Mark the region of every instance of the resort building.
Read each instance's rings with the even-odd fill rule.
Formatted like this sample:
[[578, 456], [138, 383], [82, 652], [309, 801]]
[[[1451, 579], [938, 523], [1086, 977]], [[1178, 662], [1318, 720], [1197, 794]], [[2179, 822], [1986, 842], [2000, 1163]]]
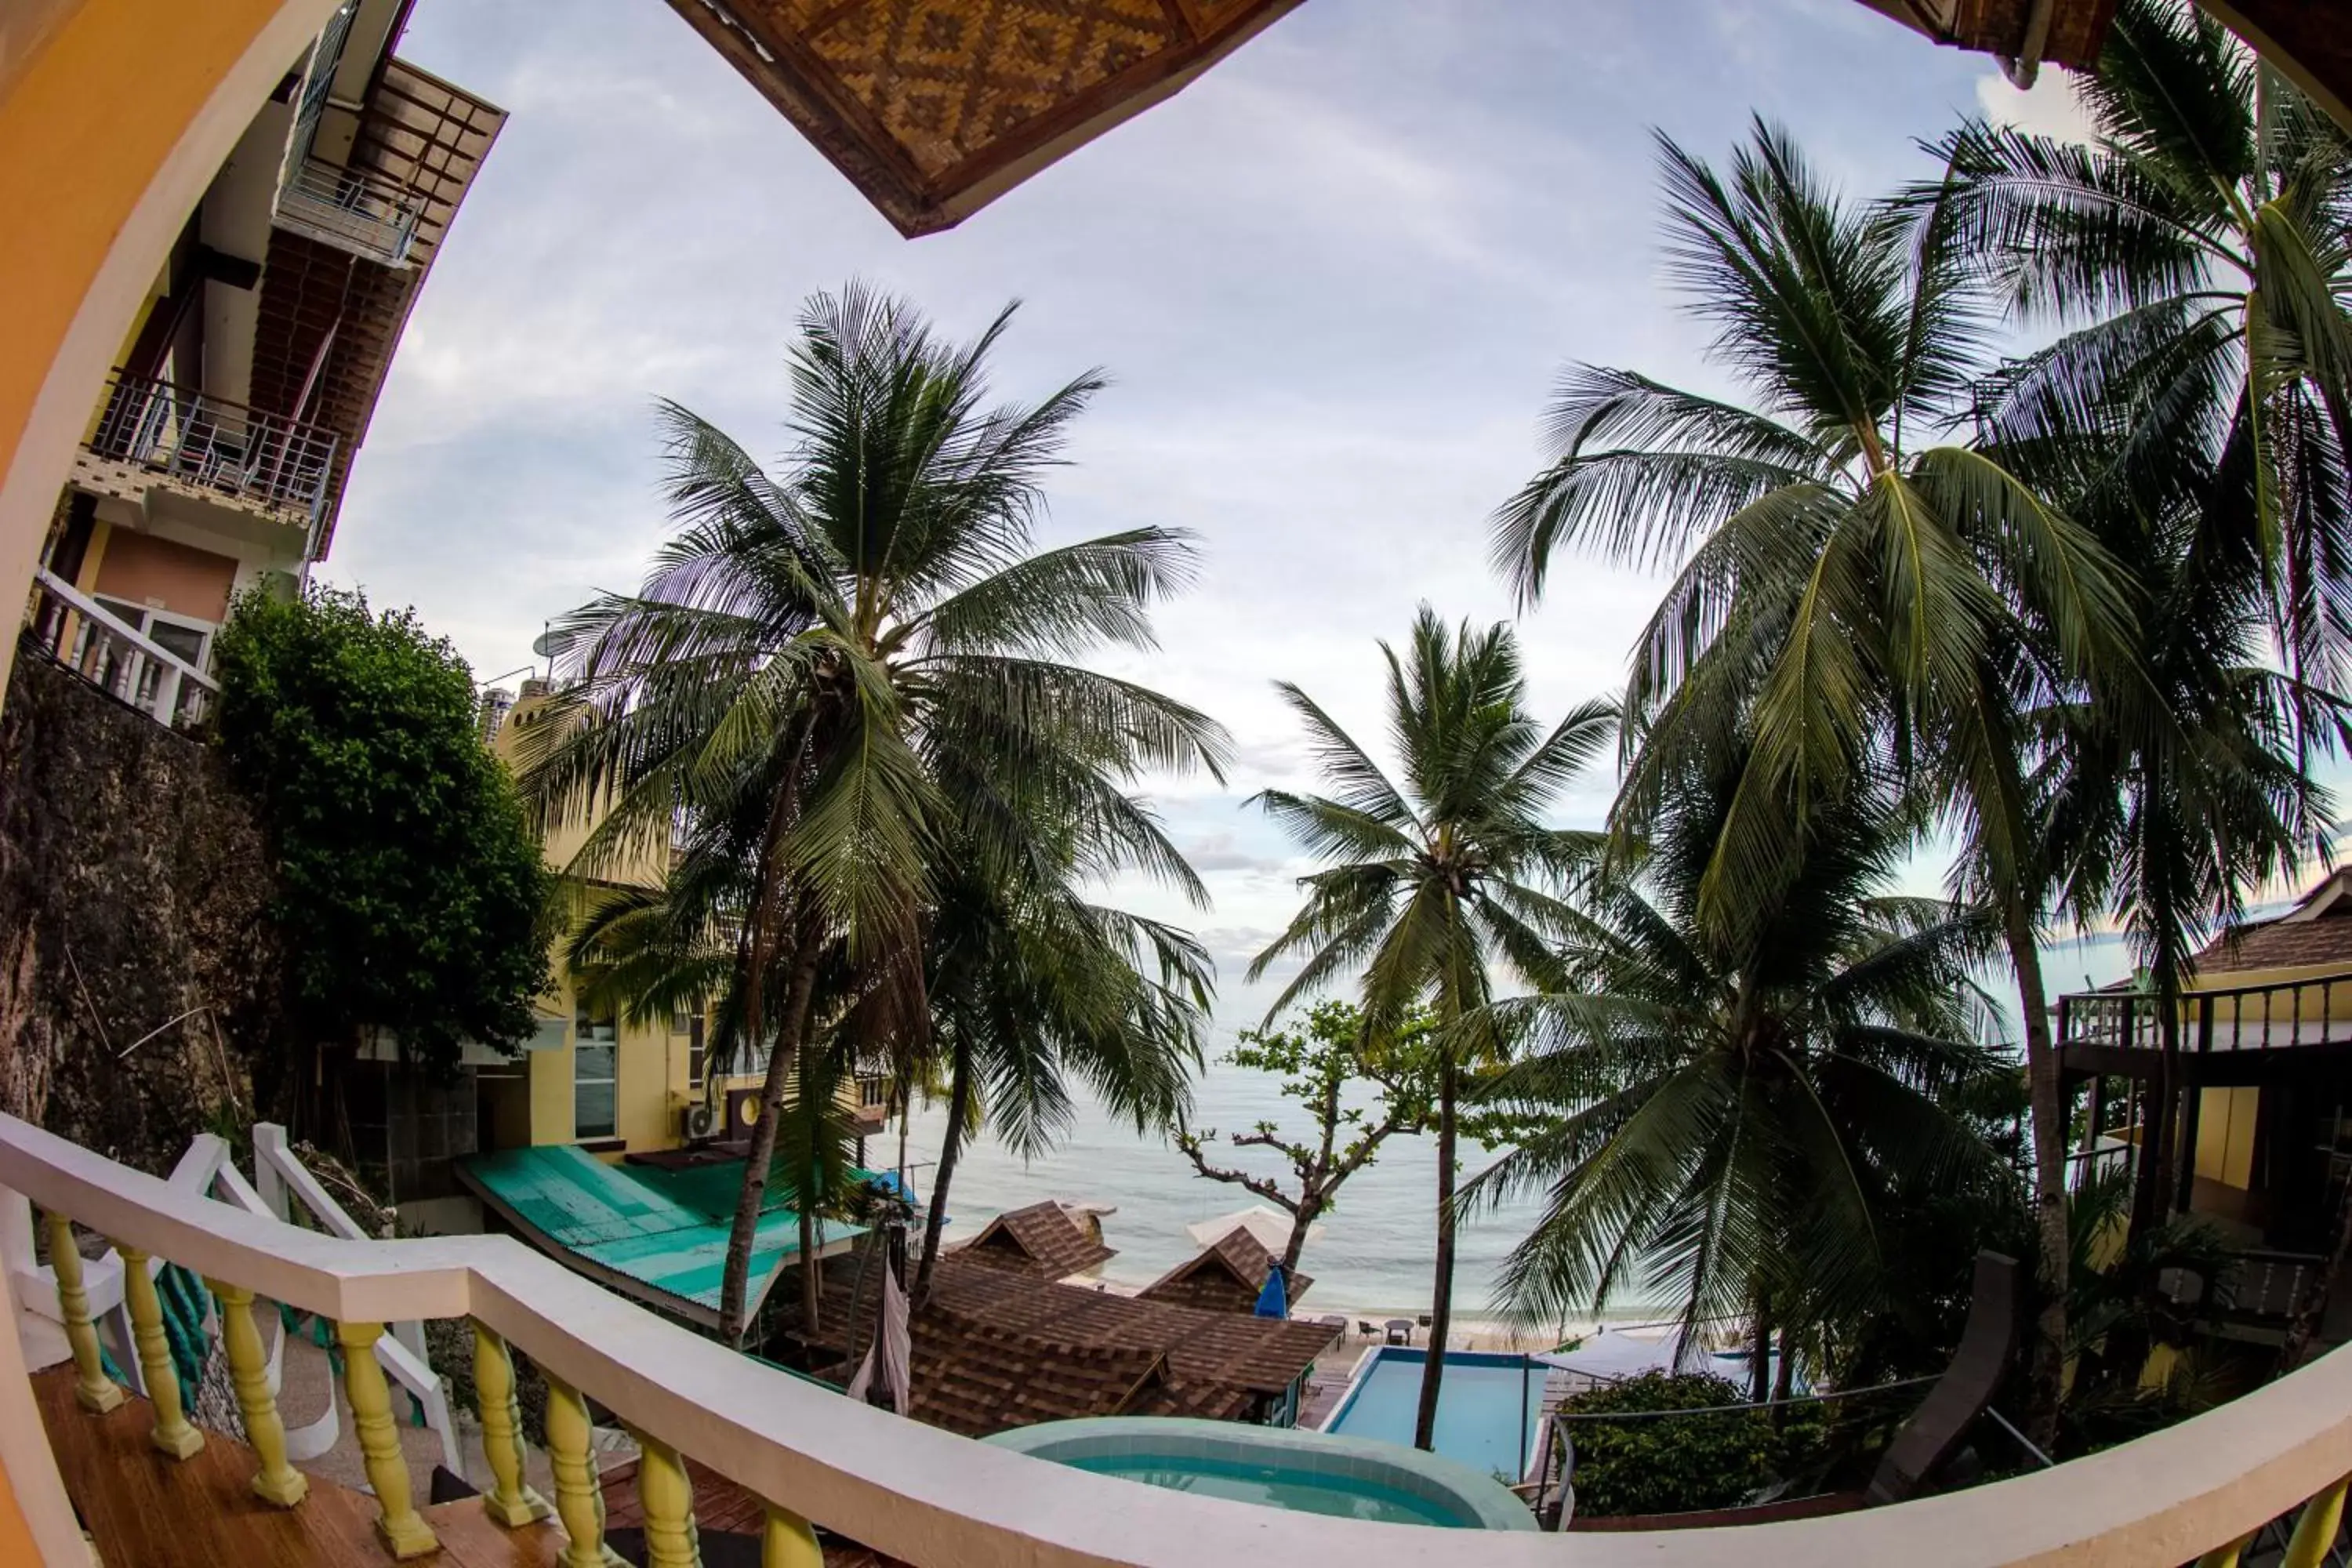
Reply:
[[103, 392], [86, 419], [41, 552], [30, 620], [44, 650], [169, 724], [200, 710], [209, 681], [212, 638], [235, 595], [254, 588], [289, 595], [331, 548], [346, 488], [404, 328], [452, 220], [504, 122], [504, 111], [398, 57], [409, 0], [344, 0], [289, 66], [177, 230], [116, 349]]
[[2057, 1028], [2064, 1070], [2090, 1100], [2082, 1144], [2073, 1155], [2078, 1183], [2093, 1171], [2134, 1177], [2136, 1234], [2173, 1212], [2198, 1215], [2226, 1237], [2242, 1259], [2232, 1289], [2206, 1294], [2217, 1282], [2182, 1279], [2174, 1289], [2183, 1303], [2209, 1310], [2214, 1331], [2237, 1340], [2278, 1344], [2298, 1326], [2331, 1343], [2352, 1336], [2352, 1300], [2336, 1285], [2352, 1188], [2352, 871], [2337, 869], [2282, 914], [2227, 930], [2200, 952], [2182, 1005], [2170, 1017], [2137, 980], [2060, 999]]
[[[477, 1049], [469, 1053], [480, 1118], [478, 1141], [458, 1153], [566, 1143], [606, 1157], [677, 1149], [690, 1143], [740, 1143], [751, 1132], [765, 1076], [765, 1060], [725, 1064], [713, 1059], [710, 1016], [683, 1008], [652, 1022], [631, 1019], [621, 1007], [587, 1001], [564, 966], [561, 938], [553, 958], [556, 985], [541, 1004], [541, 1028], [518, 1058]], [[497, 716], [488, 739], [495, 752], [512, 764], [522, 735], [545, 710], [547, 683], [532, 679], [511, 702], [493, 691], [484, 711]], [[841, 1100], [862, 1139], [887, 1126], [886, 1084], [879, 1074], [866, 1074], [844, 1084]], [[570, 866], [599, 820], [591, 813], [550, 823], [542, 847], [551, 868]], [[650, 848], [629, 864], [605, 869], [587, 889], [657, 887], [664, 869], [660, 848]]]
[[[1002, 1232], [988, 1259], [950, 1253], [909, 1336], [925, 1420], [908, 1421], [757, 1361], [509, 1236], [385, 1239], [286, 1223], [225, 1154], [168, 1180], [0, 1115], [0, 1226], [12, 1258], [47, 1259], [0, 1277], [0, 1563], [612, 1563], [608, 1537], [664, 1568], [732, 1559], [770, 1568], [1241, 1564], [1897, 1563], [1947, 1568], [2327, 1562], [2352, 1483], [2352, 1355], [2331, 1354], [2179, 1425], [2063, 1464], [1886, 1506], [1745, 1528], [1635, 1531], [1551, 1542], [1492, 1479], [1391, 1446], [1320, 1447], [1278, 1427], [1326, 1327], [1097, 1291], [1001, 1265], [1017, 1253], [1046, 1271], [1100, 1245]], [[398, 0], [15, 0], [0, 13], [0, 529], [45, 647], [171, 722], [198, 700], [210, 628], [239, 586], [299, 576], [330, 542], [349, 469], [415, 290], [497, 128], [496, 111], [397, 60]], [[1209, 68], [1297, 0], [674, 0], [675, 8], [907, 234], [942, 228]], [[2177, 1015], [2127, 991], [2066, 998], [2061, 1035], [2077, 1090], [2132, 1111], [2092, 1121], [2119, 1137], [2151, 1203], [2212, 1206], [2284, 1244], [2341, 1237], [2343, 1115], [2336, 894], [2327, 890], [2210, 954]], [[579, 1014], [568, 990], [551, 999], [541, 1048], [475, 1120], [593, 1178], [607, 1154], [687, 1139], [694, 1079], [692, 1026], [634, 1037]], [[457, 1498], [425, 1491], [386, 1379], [393, 1325], [449, 1324], [467, 1344], [479, 1419]], [[2113, 7], [2104, 0], [1869, 0], [1937, 41], [1999, 53], [2014, 76], [2095, 57]], [[278, 1408], [282, 1309], [330, 1326], [365, 1481], [299, 1470]], [[2343, 5], [2296, 0], [2215, 0], [2211, 7], [2348, 126], [2352, 65]], [[1023, 1420], [1096, 1411], [1223, 1416], [1148, 1446], [1091, 1427], [1055, 1462], [965, 1437], [1011, 1409]], [[195, 1279], [232, 1388], [183, 1390], [161, 1295]], [[1129, 1480], [1162, 1465], [1205, 1482], [1227, 1463], [1277, 1476], [1255, 1505]], [[599, 1458], [633, 1445], [629, 1489], [608, 1510]], [[514, 1205], [517, 1220], [552, 1235], [570, 1216]], [[1160, 1283], [1207, 1289], [1207, 1263]], [[705, 1205], [671, 1193], [680, 1231]], [[833, 1268], [825, 1289], [856, 1292], [855, 1269]], [[126, 1327], [104, 1351], [94, 1317]]]
[[[1297, 1423], [1309, 1372], [1342, 1330], [1328, 1323], [1253, 1315], [1253, 1300], [1187, 1301], [1165, 1292], [1126, 1296], [1081, 1280], [1113, 1254], [1083, 1215], [1049, 1201], [1001, 1215], [963, 1246], [942, 1253], [930, 1295], [911, 1315], [911, 1416], [968, 1436], [981, 1436], [1047, 1421], [1119, 1416], [1187, 1416], [1287, 1427]], [[819, 1331], [796, 1333], [812, 1372], [843, 1383], [856, 1368], [850, 1346], [854, 1323], [869, 1343], [871, 1310], [859, 1310], [857, 1268], [826, 1268]], [[1183, 1276], [1218, 1256], [1213, 1247], [1175, 1272]]]

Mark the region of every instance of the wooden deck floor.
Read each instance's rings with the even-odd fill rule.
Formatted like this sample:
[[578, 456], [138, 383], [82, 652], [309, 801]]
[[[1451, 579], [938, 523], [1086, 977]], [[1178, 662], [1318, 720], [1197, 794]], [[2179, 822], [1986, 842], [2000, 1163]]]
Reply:
[[[184, 1463], [168, 1459], [149, 1444], [152, 1407], [136, 1397], [101, 1417], [86, 1415], [74, 1403], [72, 1368], [67, 1366], [35, 1374], [32, 1383], [67, 1489], [108, 1568], [306, 1568], [328, 1564], [383, 1568], [392, 1561], [373, 1532], [374, 1500], [313, 1477], [305, 1500], [290, 1511], [261, 1502], [247, 1490], [258, 1463], [248, 1447], [210, 1432], [204, 1449]], [[562, 1531], [546, 1526], [509, 1532], [486, 1518], [476, 1500], [423, 1509], [444, 1550], [429, 1562], [450, 1568], [551, 1568], [562, 1546]]]
[[[374, 1500], [314, 1475], [306, 1500], [291, 1511], [260, 1502], [248, 1489], [258, 1461], [245, 1445], [208, 1431], [205, 1448], [184, 1463], [168, 1459], [151, 1446], [152, 1406], [135, 1396], [102, 1417], [86, 1415], [73, 1402], [73, 1370], [68, 1364], [35, 1374], [31, 1381], [64, 1482], [107, 1568], [389, 1568], [392, 1560], [374, 1534]], [[441, 1553], [423, 1561], [432, 1568], [554, 1568], [565, 1538], [552, 1523], [509, 1532], [486, 1517], [476, 1499], [421, 1510], [441, 1542]], [[762, 1507], [751, 1493], [689, 1460], [707, 1561], [720, 1568], [730, 1562], [756, 1563]], [[604, 1477], [609, 1523], [624, 1555], [635, 1560], [642, 1515], [633, 1466]], [[846, 1542], [827, 1547], [827, 1568], [904, 1568], [892, 1561]]]

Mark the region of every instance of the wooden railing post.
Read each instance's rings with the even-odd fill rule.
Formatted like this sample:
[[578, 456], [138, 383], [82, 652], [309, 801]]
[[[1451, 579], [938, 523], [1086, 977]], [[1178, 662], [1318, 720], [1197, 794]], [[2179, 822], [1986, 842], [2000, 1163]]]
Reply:
[[486, 1458], [494, 1480], [492, 1489], [484, 1498], [484, 1510], [492, 1519], [510, 1530], [548, 1519], [551, 1506], [523, 1481], [525, 1452], [511, 1353], [503, 1339], [478, 1321], [473, 1325], [475, 1339], [475, 1377]]
[[2279, 1568], [2323, 1568], [2334, 1545], [2343, 1518], [2348, 1480], [2340, 1480], [2305, 1505]]
[[373, 1350], [384, 1329], [380, 1322], [337, 1322], [336, 1330], [343, 1358], [345, 1388], [369, 1482], [379, 1502], [378, 1532], [395, 1559], [404, 1560], [437, 1551], [438, 1542], [414, 1506], [410, 1477], [392, 1413], [389, 1388]]
[[259, 1468], [250, 1486], [255, 1495], [279, 1507], [291, 1508], [307, 1494], [307, 1479], [288, 1462], [284, 1427], [270, 1390], [266, 1355], [252, 1311], [253, 1291], [220, 1280], [207, 1279], [207, 1284], [220, 1302], [224, 1347], [245, 1428], [247, 1444], [259, 1458]]
[[823, 1568], [823, 1552], [807, 1520], [771, 1503], [767, 1506], [762, 1533], [762, 1568]]
[[183, 1461], [202, 1449], [205, 1438], [185, 1418], [180, 1382], [163, 1322], [161, 1304], [148, 1266], [149, 1255], [119, 1243], [116, 1249], [124, 1268], [124, 1301], [131, 1324], [137, 1356], [156, 1418], [150, 1436], [156, 1448]]
[[45, 1215], [60, 1312], [76, 1367], [76, 1400], [83, 1410], [99, 1415], [118, 1407], [125, 1398], [121, 1388], [107, 1377], [85, 1288], [81, 1258], [75, 1243], [70, 1220], [62, 1214], [51, 1210]]
[[641, 1447], [636, 1483], [644, 1514], [646, 1568], [700, 1568], [698, 1540], [693, 1511], [691, 1484], [677, 1451], [642, 1432], [632, 1430]]
[[548, 1452], [556, 1491], [555, 1507], [569, 1541], [559, 1560], [563, 1568], [610, 1568], [624, 1562], [604, 1543], [604, 1509], [591, 1439], [591, 1426], [583, 1397], [575, 1390], [551, 1375], [546, 1421]]

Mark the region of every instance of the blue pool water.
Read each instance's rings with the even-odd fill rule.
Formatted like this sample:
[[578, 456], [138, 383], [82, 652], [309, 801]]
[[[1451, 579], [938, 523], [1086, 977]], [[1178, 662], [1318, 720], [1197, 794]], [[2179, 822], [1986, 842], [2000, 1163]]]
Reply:
[[1326, 1433], [1171, 1417], [1108, 1417], [1042, 1424], [992, 1435], [987, 1443], [1106, 1477], [1222, 1500], [1381, 1523], [1507, 1531], [1533, 1531], [1534, 1519], [1523, 1503], [1489, 1476], [1434, 1454]]
[[[1547, 1366], [1522, 1355], [1454, 1352], [1446, 1356], [1433, 1439], [1435, 1453], [1485, 1475], [1505, 1475], [1516, 1482], [1525, 1472], [1538, 1424]], [[1379, 1347], [1324, 1429], [1344, 1436], [1376, 1439], [1408, 1446], [1412, 1443], [1427, 1352], [1420, 1349]]]
[[1062, 1461], [1078, 1468], [1168, 1489], [1302, 1511], [1383, 1522], [1460, 1527], [1472, 1523], [1455, 1508], [1406, 1493], [1371, 1479], [1331, 1474], [1312, 1474], [1267, 1466], [1204, 1457], [1145, 1454], [1084, 1456]]

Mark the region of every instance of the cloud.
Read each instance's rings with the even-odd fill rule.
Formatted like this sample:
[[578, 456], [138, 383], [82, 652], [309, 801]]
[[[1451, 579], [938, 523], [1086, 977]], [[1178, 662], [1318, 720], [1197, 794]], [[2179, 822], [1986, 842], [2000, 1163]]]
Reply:
[[1201, 837], [1181, 846], [1183, 854], [1194, 869], [1204, 874], [1240, 871], [1280, 871], [1293, 863], [1289, 858], [1252, 853], [1236, 847], [1234, 834], [1223, 833]]
[[1980, 77], [1976, 83], [1976, 98], [1980, 113], [1990, 122], [2032, 134], [2085, 142], [2095, 140], [2095, 128], [2089, 110], [2079, 92], [2074, 73], [2060, 68], [2045, 68], [2040, 72], [2032, 89], [2021, 91], [1998, 71]]

